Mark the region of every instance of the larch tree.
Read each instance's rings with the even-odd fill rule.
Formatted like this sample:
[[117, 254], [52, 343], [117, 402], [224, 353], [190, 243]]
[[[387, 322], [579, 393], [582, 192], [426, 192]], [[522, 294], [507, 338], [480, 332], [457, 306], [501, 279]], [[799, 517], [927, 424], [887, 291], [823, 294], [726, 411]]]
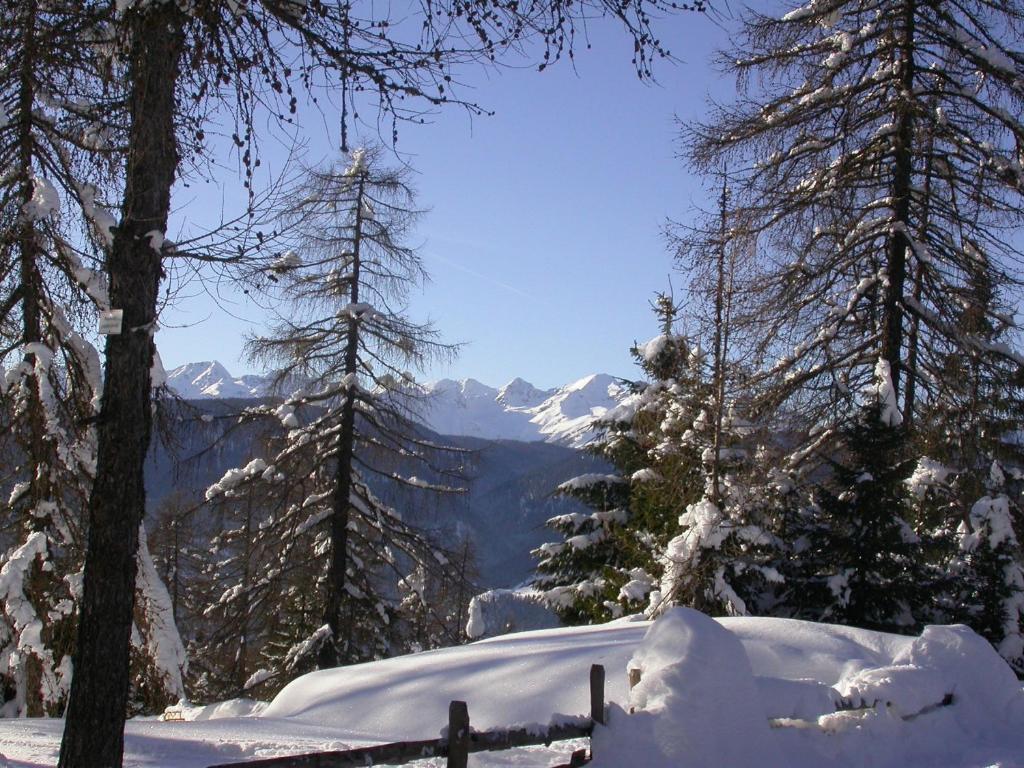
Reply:
[[[99, 355], [88, 340], [98, 311], [108, 308], [107, 288], [100, 272], [103, 249], [109, 243], [111, 218], [100, 204], [100, 189], [114, 187], [121, 131], [120, 93], [110, 77], [113, 60], [106, 54], [108, 7], [90, 4], [25, 2], [0, 5], [4, 49], [11, 55], [0, 76], [0, 100], [6, 119], [0, 122], [0, 360], [4, 373], [0, 388], [5, 440], [12, 440], [14, 457], [0, 482], [8, 491], [3, 508], [0, 565], [0, 702], [4, 713], [34, 716], [62, 714], [71, 683], [75, 617], [81, 594], [81, 572], [87, 523], [85, 509], [95, 466], [95, 421], [100, 383]], [[133, 710], [163, 706], [182, 695], [180, 642], [161, 614], [161, 584], [147, 571], [139, 585], [132, 650]]]
[[72, 156], [79, 147], [66, 137], [81, 129], [83, 117], [49, 93], [64, 83], [68, 97], [89, 87], [89, 71], [70, 43], [76, 35], [87, 35], [95, 21], [89, 14], [76, 14], [70, 4], [44, 8], [31, 2], [2, 7], [4, 49], [12, 55], [0, 78], [0, 96], [6, 118], [0, 125], [0, 350], [3, 378], [0, 382], [0, 402], [4, 407], [5, 437], [13, 438], [18, 456], [0, 483], [10, 490], [3, 509], [3, 554], [0, 558], [0, 675], [4, 713], [36, 716], [61, 713], [70, 681], [77, 564], [75, 560], [82, 531], [81, 506], [92, 470], [91, 430], [82, 423], [91, 415], [94, 389], [98, 384], [98, 355], [76, 331], [62, 305], [80, 312], [84, 296], [74, 268], [81, 265], [68, 237], [76, 217], [61, 214], [62, 197], [74, 200], [77, 175]]
[[[433, 544], [412, 518], [382, 503], [371, 489], [375, 484], [395, 483], [424, 492], [456, 492], [457, 488], [443, 479], [448, 465], [455, 471], [461, 455], [425, 440], [413, 420], [416, 386], [410, 371], [455, 351], [439, 341], [433, 327], [412, 322], [404, 313], [408, 292], [426, 278], [418, 254], [405, 244], [418, 213], [403, 173], [383, 168], [377, 151], [355, 150], [349, 165], [310, 172], [284, 212], [282, 229], [293, 244], [269, 269], [286, 303], [271, 331], [248, 342], [253, 359], [276, 369], [278, 383], [304, 382], [278, 405], [252, 411], [251, 417], [274, 415], [285, 432], [266, 457], [230, 473], [208, 491], [208, 498], [245, 496], [245, 531], [238, 543], [263, 552], [246, 554], [246, 569], [269, 560], [269, 565], [226, 590], [225, 606], [258, 597], [267, 610], [266, 590], [275, 590], [279, 610], [292, 610], [296, 603], [287, 590], [305, 595], [303, 615], [279, 629], [278, 642], [264, 646], [267, 672], [278, 680], [314, 664], [321, 669], [400, 652], [402, 623], [420, 622], [429, 582], [440, 583], [449, 560], [440, 544]], [[418, 609], [403, 617], [403, 607]]]
[[975, 1], [953, 5], [906, 0], [817, 0], [777, 18], [748, 12], [736, 47], [721, 56], [723, 66], [745, 83], [759, 79], [735, 105], [715, 107], [707, 123], [687, 125], [688, 154], [699, 169], [716, 170], [726, 160], [733, 171], [734, 204], [747, 230], [758, 239], [764, 263], [762, 286], [762, 356], [773, 382], [774, 402], [790, 401], [795, 392], [812, 405], [809, 421], [837, 424], [843, 400], [871, 383], [877, 358], [888, 363], [901, 408], [918, 410], [940, 394], [944, 360], [950, 351], [978, 351], [989, 364], [1001, 357], [1020, 362], [1010, 347], [992, 345], [958, 327], [959, 300], [976, 265], [974, 254], [980, 246], [989, 256], [984, 268], [992, 280], [1014, 286], [1020, 253], [1008, 232], [1021, 221], [1021, 165], [1017, 154], [1024, 132], [1020, 121], [1022, 56], [1002, 41], [1020, 33], [1024, 14], [1018, 3]]

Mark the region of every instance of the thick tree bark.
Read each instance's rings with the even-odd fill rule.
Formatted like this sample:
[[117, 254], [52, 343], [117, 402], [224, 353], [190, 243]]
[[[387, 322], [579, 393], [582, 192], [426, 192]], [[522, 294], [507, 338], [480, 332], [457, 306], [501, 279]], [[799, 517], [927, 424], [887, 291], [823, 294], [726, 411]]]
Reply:
[[904, 290], [907, 277], [907, 257], [910, 246], [910, 215], [913, 173], [914, 114], [912, 105], [915, 70], [914, 60], [916, 0], [907, 0], [904, 4], [900, 44], [900, 83], [903, 92], [897, 96], [895, 147], [894, 151], [892, 192], [894, 203], [893, 212], [896, 229], [890, 233], [887, 254], [888, 285], [885, 291], [881, 357], [889, 363], [896, 402], [899, 402], [900, 380], [903, 364], [903, 308]]
[[[33, 0], [26, 0], [22, 7], [23, 38], [19, 77], [18, 116], [18, 169], [21, 201], [26, 206], [34, 196], [33, 162], [34, 152], [32, 116], [35, 99], [35, 71], [37, 55], [37, 3]], [[41, 277], [37, 266], [41, 253], [35, 223], [23, 210], [19, 227], [18, 240], [22, 318], [22, 341], [26, 346], [42, 341], [40, 302]], [[30, 476], [29, 503], [34, 510], [41, 510], [43, 503], [52, 497], [49, 449], [45, 416], [39, 394], [37, 373], [29, 377], [27, 396], [27, 448]], [[26, 712], [29, 717], [40, 717], [45, 715], [42, 699], [43, 660], [34, 653], [27, 652], [25, 661], [26, 675]], [[26, 593], [37, 614], [42, 616], [46, 625], [45, 611], [40, 610], [45, 593], [52, 585], [42, 569], [42, 561], [37, 558], [28, 574]], [[27, 516], [26, 527], [31, 532], [45, 531], [53, 523], [49, 515], [39, 515], [34, 512]], [[29, 366], [37, 363], [37, 354], [27, 353], [24, 359]]]
[[[330, 627], [331, 637], [323, 643], [318, 654], [317, 665], [320, 670], [338, 666], [338, 643], [342, 630], [341, 613], [346, 576], [348, 527], [352, 478], [352, 467], [355, 439], [355, 379], [358, 369], [359, 324], [355, 316], [351, 314], [348, 323], [348, 335], [345, 353], [345, 374], [353, 379], [349, 386], [342, 412], [334, 492], [332, 499], [330, 558], [323, 623]], [[353, 236], [350, 302], [354, 305], [359, 302], [363, 206], [365, 183], [365, 176], [360, 174], [357, 184], [355, 223]]]
[[165, 232], [178, 156], [175, 141], [175, 91], [183, 43], [181, 13], [173, 2], [128, 11], [131, 124], [122, 216], [108, 260], [111, 305], [124, 311], [122, 334], [108, 337], [102, 405], [98, 425], [98, 454], [95, 484], [90, 499], [84, 589], [72, 686], [59, 764], [60, 768], [108, 768], [122, 764], [123, 730], [129, 686], [129, 657], [139, 528], [144, 512], [143, 464], [149, 444], [151, 424], [150, 377], [154, 349], [153, 334], [162, 255], [151, 246], [150, 231]]

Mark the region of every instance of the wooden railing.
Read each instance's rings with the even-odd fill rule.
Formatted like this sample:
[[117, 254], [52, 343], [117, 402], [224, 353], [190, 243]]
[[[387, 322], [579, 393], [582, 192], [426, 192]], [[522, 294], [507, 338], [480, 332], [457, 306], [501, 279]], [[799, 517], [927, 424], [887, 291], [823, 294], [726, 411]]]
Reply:
[[[438, 739], [389, 743], [342, 751], [328, 751], [213, 765], [208, 768], [227, 768], [242, 766], [249, 768], [361, 768], [383, 763], [401, 764], [432, 757], [446, 757], [446, 768], [467, 768], [469, 754], [474, 752], [502, 750], [526, 746], [548, 746], [553, 742], [590, 737], [596, 724], [605, 724], [605, 671], [602, 665], [592, 665], [590, 672], [590, 717], [582, 716], [571, 722], [560, 722], [541, 727], [499, 728], [477, 731], [471, 729], [467, 702], [455, 701], [450, 702], [447, 733]], [[584, 748], [573, 752], [568, 762], [554, 768], [580, 768], [592, 758]]]

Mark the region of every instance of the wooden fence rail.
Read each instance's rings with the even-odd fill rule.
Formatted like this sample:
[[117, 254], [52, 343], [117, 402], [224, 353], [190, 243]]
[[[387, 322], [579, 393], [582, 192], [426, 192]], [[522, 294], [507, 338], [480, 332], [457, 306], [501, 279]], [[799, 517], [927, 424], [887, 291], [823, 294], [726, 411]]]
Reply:
[[[208, 768], [332, 768], [362, 768], [382, 763], [401, 764], [432, 757], [445, 757], [447, 768], [467, 768], [469, 754], [474, 752], [502, 750], [525, 746], [549, 746], [552, 742], [589, 737], [595, 724], [605, 724], [605, 671], [602, 665], [592, 665], [590, 673], [590, 717], [579, 717], [577, 722], [565, 722], [542, 727], [528, 727], [474, 731], [470, 726], [467, 702], [455, 701], [450, 702], [447, 735], [439, 739], [390, 743], [342, 751], [328, 751], [213, 765]], [[572, 753], [569, 763], [555, 768], [576, 768], [590, 761], [584, 749]]]

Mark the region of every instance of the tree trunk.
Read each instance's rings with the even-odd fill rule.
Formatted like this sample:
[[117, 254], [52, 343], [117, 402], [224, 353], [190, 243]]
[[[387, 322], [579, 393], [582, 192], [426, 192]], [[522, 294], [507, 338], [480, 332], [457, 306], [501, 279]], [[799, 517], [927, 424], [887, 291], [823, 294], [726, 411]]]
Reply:
[[129, 36], [130, 132], [122, 217], [107, 259], [111, 304], [124, 312], [121, 335], [108, 336], [102, 405], [98, 421], [98, 450], [96, 476], [89, 504], [89, 525], [84, 576], [84, 589], [72, 685], [59, 764], [60, 768], [108, 768], [122, 764], [123, 730], [129, 687], [129, 657], [139, 528], [144, 512], [143, 466], [149, 443], [151, 426], [150, 373], [154, 351], [153, 334], [162, 255], [151, 247], [148, 232], [165, 232], [178, 156], [175, 141], [175, 91], [183, 43], [181, 14], [174, 2], [128, 10], [125, 21]]
[[[52, 461], [37, 371], [27, 375], [26, 390], [27, 452], [30, 489], [29, 496], [30, 511], [25, 514], [24, 532], [49, 532], [52, 522], [50, 514], [38, 515], [52, 495], [50, 466]], [[37, 56], [37, 2], [28, 0], [22, 6], [22, 57], [19, 76], [18, 111], [18, 166], [20, 197], [23, 206], [27, 206], [34, 196], [33, 159], [35, 153], [32, 116], [36, 95], [34, 74]], [[38, 267], [41, 250], [35, 222], [22, 210], [19, 223], [18, 246], [22, 316], [22, 342], [25, 346], [42, 341], [40, 303], [42, 282]], [[26, 649], [25, 654], [25, 712], [30, 717], [45, 717], [41, 688], [44, 674], [42, 657]], [[25, 593], [35, 612], [44, 622], [44, 630], [50, 624], [46, 616], [45, 594], [52, 588], [52, 581], [42, 570], [42, 559], [36, 557], [26, 578]], [[31, 367], [37, 362], [37, 354], [30, 352], [25, 354], [25, 363]]]
[[[332, 500], [330, 559], [325, 606], [324, 623], [330, 627], [331, 637], [321, 645], [316, 664], [320, 670], [338, 666], [338, 641], [342, 629], [341, 612], [346, 576], [348, 530], [355, 432], [354, 428], [356, 383], [355, 379], [358, 369], [359, 320], [351, 313], [348, 322], [348, 335], [345, 353], [345, 374], [352, 378], [342, 410], [334, 492]], [[359, 302], [360, 268], [365, 175], [360, 173], [355, 200], [355, 223], [353, 237], [350, 302], [354, 305]]]
[[894, 151], [892, 192], [894, 201], [893, 211], [896, 228], [890, 233], [887, 251], [887, 263], [888, 285], [884, 296], [883, 331], [880, 357], [889, 363], [895, 399], [899, 402], [900, 378], [902, 369], [903, 321], [903, 298], [907, 272], [907, 253], [910, 247], [910, 214], [912, 187], [914, 126], [913, 99], [916, 0], [907, 0], [903, 5], [903, 13], [900, 46], [900, 82], [903, 91], [897, 98], [895, 147]]
[[722, 430], [725, 395], [724, 352], [723, 342], [724, 332], [723, 316], [725, 283], [725, 260], [728, 234], [727, 227], [727, 212], [729, 193], [726, 176], [723, 172], [723, 182], [720, 200], [720, 236], [717, 251], [714, 343], [714, 367], [713, 376], [714, 396], [713, 460], [711, 476], [712, 501], [716, 508], [721, 509], [721, 464]]

